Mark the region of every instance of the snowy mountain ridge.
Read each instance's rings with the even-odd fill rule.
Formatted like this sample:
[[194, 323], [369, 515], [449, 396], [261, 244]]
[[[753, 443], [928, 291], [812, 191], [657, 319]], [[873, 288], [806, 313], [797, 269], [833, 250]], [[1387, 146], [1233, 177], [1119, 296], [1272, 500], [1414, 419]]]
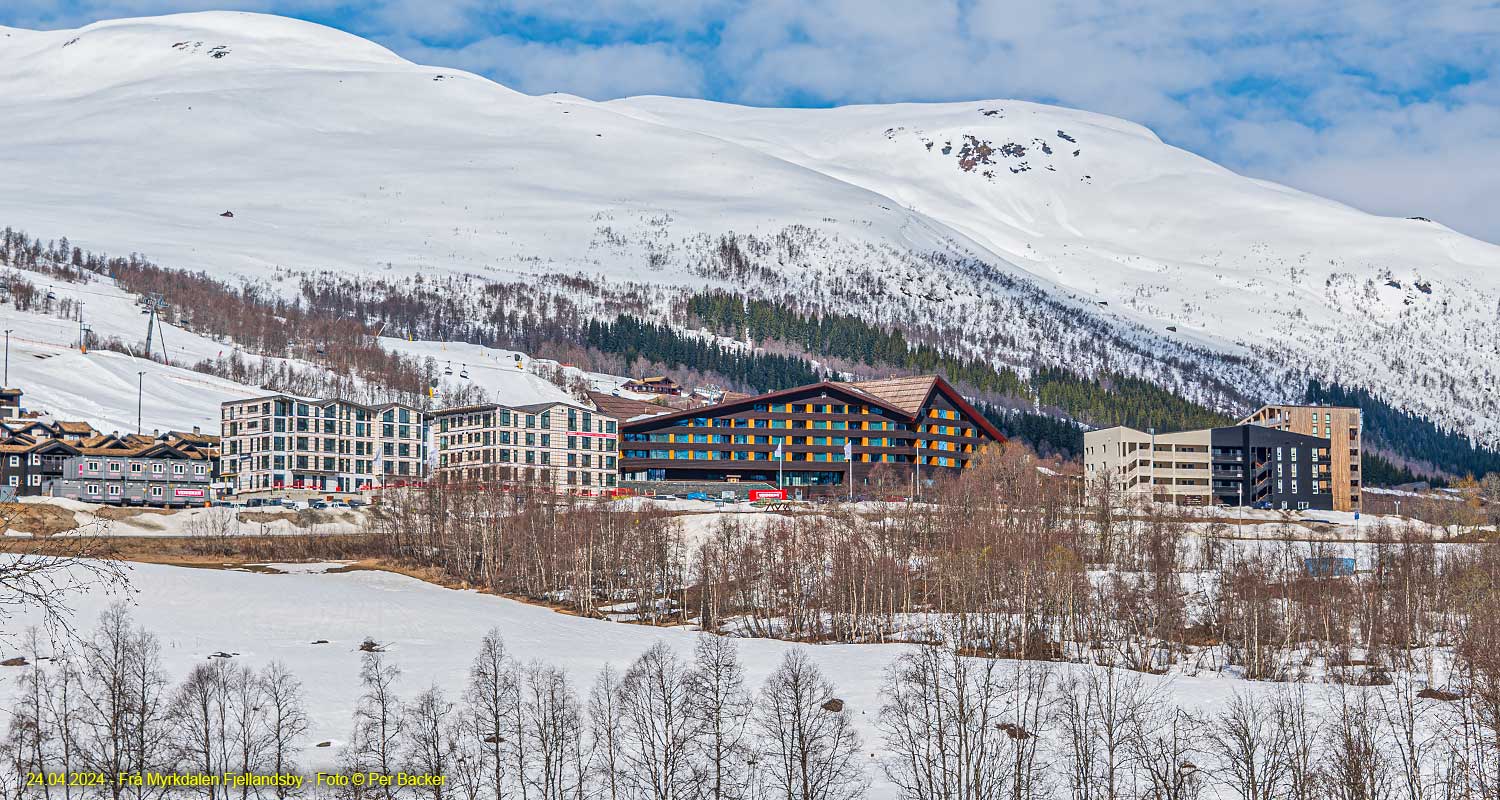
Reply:
[[1247, 398], [1290, 399], [1308, 376], [1368, 387], [1393, 403], [1494, 445], [1500, 436], [1500, 249], [1427, 221], [1378, 218], [1330, 201], [1242, 176], [1167, 144], [1141, 126], [1097, 114], [1010, 100], [771, 110], [651, 96], [599, 103], [563, 95], [528, 97], [470, 73], [413, 64], [366, 40], [313, 24], [266, 15], [206, 12], [97, 23], [74, 31], [0, 31], [0, 172], [17, 191], [0, 192], [0, 225], [67, 236], [92, 249], [142, 252], [165, 265], [271, 281], [293, 271], [324, 271], [404, 282], [444, 273], [500, 283], [577, 275], [609, 286], [733, 289], [909, 327], [971, 354], [1018, 366], [1049, 364], [1141, 375], [1195, 397], [1195, 371], [1242, 388]]

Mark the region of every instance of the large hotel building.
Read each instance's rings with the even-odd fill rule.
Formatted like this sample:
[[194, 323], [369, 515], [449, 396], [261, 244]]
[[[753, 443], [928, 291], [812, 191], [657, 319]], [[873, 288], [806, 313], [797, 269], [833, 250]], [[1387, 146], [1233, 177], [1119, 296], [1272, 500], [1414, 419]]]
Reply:
[[617, 486], [619, 421], [596, 408], [568, 402], [556, 401], [510, 407], [493, 403], [443, 409], [432, 414], [436, 445], [435, 478], [446, 483], [479, 487], [525, 485], [560, 493], [590, 496], [609, 494]]
[[925, 478], [956, 473], [970, 466], [987, 447], [1004, 441], [1004, 436], [946, 382], [935, 375], [859, 382], [828, 381], [694, 409], [637, 417], [622, 423], [621, 472], [625, 480], [652, 481], [776, 482], [797, 492], [844, 485], [851, 478], [858, 485], [880, 466]]
[[280, 394], [221, 404], [220, 480], [232, 483], [238, 493], [295, 489], [332, 492], [351, 492], [419, 481], [427, 474], [427, 432], [424, 411], [413, 406], [397, 403], [369, 406], [338, 399], [315, 400]]
[[1308, 509], [1354, 511], [1360, 510], [1359, 451], [1359, 409], [1303, 406], [1266, 406], [1236, 426], [1168, 433], [1153, 433], [1122, 426], [1084, 433], [1084, 477], [1091, 483], [1121, 493], [1139, 493], [1179, 505], [1244, 505], [1278, 509]]

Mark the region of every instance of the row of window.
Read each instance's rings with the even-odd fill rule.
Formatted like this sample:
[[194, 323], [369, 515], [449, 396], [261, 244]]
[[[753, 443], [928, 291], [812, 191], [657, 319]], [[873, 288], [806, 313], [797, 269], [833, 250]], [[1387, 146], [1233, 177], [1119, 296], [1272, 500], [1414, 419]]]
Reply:
[[[612, 419], [602, 418], [596, 422], [592, 412], [567, 409], [567, 428], [568, 432], [615, 434], [617, 422]], [[515, 412], [502, 408], [499, 412], [500, 427], [513, 427], [529, 429], [550, 429], [552, 425], [552, 411], [544, 411], [539, 414]], [[494, 412], [487, 412], [483, 414], [472, 414], [464, 417], [450, 416], [437, 417], [440, 432], [469, 427], [494, 427]]]
[[[83, 493], [89, 497], [98, 498], [106, 495], [110, 498], [120, 498], [123, 494], [123, 484], [115, 483], [104, 485], [91, 483], [83, 485]], [[158, 485], [147, 487], [147, 495], [151, 498], [159, 500], [165, 498], [165, 487]], [[201, 500], [200, 498], [189, 498]]]
[[[502, 430], [494, 437], [491, 431], [480, 431], [438, 436], [438, 446], [440, 450], [459, 448], [468, 445], [490, 446], [498, 441], [499, 445], [524, 444], [529, 447], [551, 448], [552, 444], [552, 435], [548, 433], [515, 432], [513, 436], [511, 431]], [[568, 435], [566, 439], [566, 449], [587, 451], [598, 450], [603, 451], [613, 449], [616, 439], [590, 436]]]
[[[258, 455], [249, 458], [249, 467], [244, 470], [248, 472], [273, 470], [280, 471], [288, 469], [289, 462], [295, 469], [347, 473], [369, 476], [382, 474], [387, 475], [414, 476], [420, 474], [413, 461], [405, 460], [391, 460], [380, 462], [362, 459], [298, 456], [292, 458], [282, 455]], [[239, 459], [226, 457], [223, 462], [223, 474], [236, 474], [240, 472]]]
[[[146, 472], [144, 464], [138, 461], [129, 462], [129, 473], [133, 476], [140, 476]], [[119, 475], [124, 472], [123, 463], [116, 461], [108, 461], [107, 472], [113, 475]], [[103, 472], [101, 462], [92, 460], [84, 462], [84, 468], [86, 472], [92, 473]], [[188, 465], [183, 463], [172, 463], [171, 474], [175, 476], [183, 476], [188, 474]], [[161, 476], [166, 473], [166, 464], [159, 462], [153, 462], [149, 471], [153, 475]], [[199, 477], [207, 475], [207, 466], [201, 463], [192, 465], [192, 474]]]
[[[352, 420], [366, 421], [371, 419], [371, 412], [362, 407], [343, 402], [318, 405], [284, 400], [268, 401], [257, 404], [241, 405], [227, 404], [222, 407], [222, 420], [232, 420], [242, 416], [260, 415], [265, 416]], [[414, 422], [421, 423], [422, 415], [410, 409], [402, 407], [386, 408], [380, 415], [380, 420], [384, 422], [408, 424]]]
[[[262, 452], [283, 452], [288, 450], [316, 455], [329, 453], [358, 456], [374, 456], [376, 443], [369, 441], [326, 438], [322, 439], [299, 436], [292, 437], [276, 436], [262, 436], [248, 439], [229, 441], [224, 452], [225, 455], [241, 455]], [[396, 442], [382, 442], [380, 451], [384, 456], [401, 458], [422, 457], [420, 443]]]

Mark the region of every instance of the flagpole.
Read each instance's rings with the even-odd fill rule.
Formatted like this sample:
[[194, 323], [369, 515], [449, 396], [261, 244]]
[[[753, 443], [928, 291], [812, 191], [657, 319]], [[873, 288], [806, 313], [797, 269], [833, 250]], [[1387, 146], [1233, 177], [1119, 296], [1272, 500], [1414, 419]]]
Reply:
[[853, 501], [853, 461], [852, 438], [846, 437], [844, 452], [848, 469], [848, 498], [851, 505]]
[[778, 490], [784, 491], [784, 482], [783, 467], [785, 454], [784, 447], [785, 437], [783, 436], [778, 441], [776, 452], [778, 460]]

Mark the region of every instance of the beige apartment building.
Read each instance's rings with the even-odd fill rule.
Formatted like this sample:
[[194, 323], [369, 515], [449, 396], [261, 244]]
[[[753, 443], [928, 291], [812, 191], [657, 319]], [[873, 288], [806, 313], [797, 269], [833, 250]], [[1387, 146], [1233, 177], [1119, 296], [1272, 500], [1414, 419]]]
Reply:
[[1362, 507], [1362, 413], [1357, 407], [1283, 405], [1266, 405], [1243, 420], [1241, 424], [1254, 424], [1285, 431], [1329, 439], [1330, 461], [1334, 498], [1334, 511], [1360, 511]]
[[529, 486], [552, 492], [594, 497], [611, 493], [617, 486], [619, 421], [595, 408], [575, 403], [556, 401], [510, 407], [491, 403], [445, 409], [432, 413], [436, 449], [435, 477], [444, 483], [477, 486]]
[[424, 411], [413, 406], [397, 403], [369, 406], [339, 399], [310, 399], [280, 394], [221, 404], [220, 480], [230, 484], [236, 493], [299, 489], [328, 492], [354, 492], [421, 481], [427, 474], [427, 431]]
[[1218, 428], [1155, 434], [1123, 426], [1084, 433], [1084, 477], [1092, 491], [1150, 496], [1157, 501], [1189, 506], [1242, 505], [1281, 510], [1332, 509], [1336, 500], [1328, 439], [1255, 424], [1243, 424]]
[[1122, 426], [1085, 433], [1084, 459], [1086, 480], [1095, 485], [1106, 481], [1111, 492], [1148, 494], [1160, 501], [1195, 506], [1212, 504], [1211, 429], [1163, 434], [1155, 434]]

